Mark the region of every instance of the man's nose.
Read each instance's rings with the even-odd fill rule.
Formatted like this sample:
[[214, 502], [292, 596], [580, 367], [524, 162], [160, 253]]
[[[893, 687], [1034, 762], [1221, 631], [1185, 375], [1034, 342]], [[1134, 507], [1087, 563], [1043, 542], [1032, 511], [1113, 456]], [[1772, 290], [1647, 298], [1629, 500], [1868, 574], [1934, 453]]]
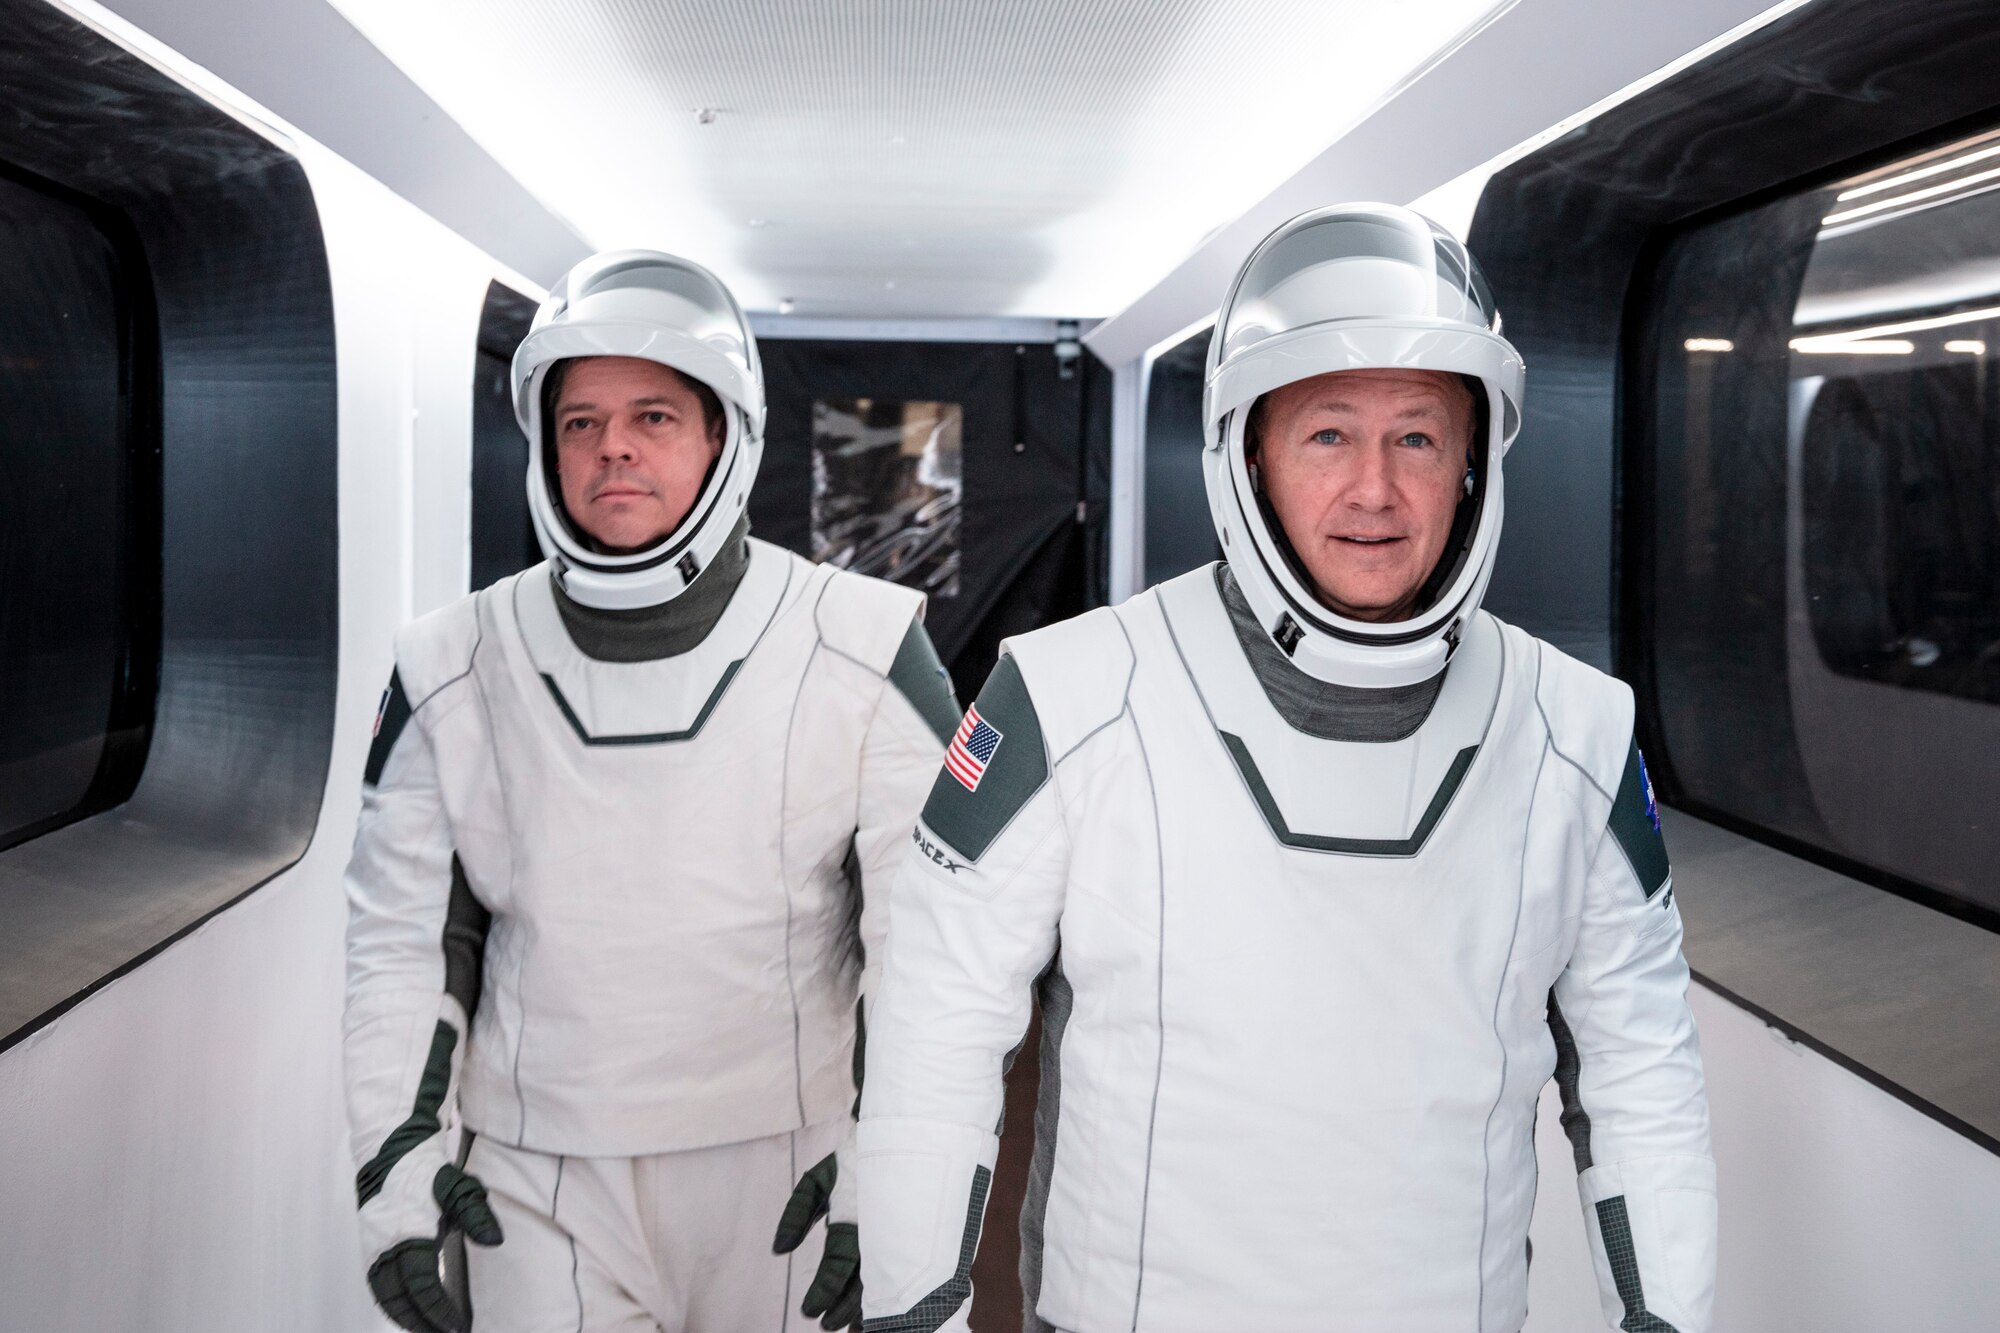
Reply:
[[1380, 443], [1371, 443], [1355, 451], [1354, 468], [1347, 491], [1348, 504], [1373, 511], [1393, 505], [1395, 495], [1392, 475], [1393, 463], [1390, 447]]
[[632, 424], [614, 418], [608, 422], [599, 439], [599, 456], [607, 460], [628, 460], [637, 457], [636, 430]]

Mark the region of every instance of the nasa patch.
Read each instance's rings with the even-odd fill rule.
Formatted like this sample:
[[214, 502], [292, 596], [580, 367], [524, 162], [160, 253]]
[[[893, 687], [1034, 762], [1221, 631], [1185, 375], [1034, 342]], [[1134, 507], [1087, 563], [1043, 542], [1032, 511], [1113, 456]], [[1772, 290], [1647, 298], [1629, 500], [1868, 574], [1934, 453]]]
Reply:
[[1645, 813], [1656, 834], [1662, 833], [1658, 811], [1655, 790], [1646, 767], [1642, 752], [1637, 752], [1640, 779], [1643, 787]]

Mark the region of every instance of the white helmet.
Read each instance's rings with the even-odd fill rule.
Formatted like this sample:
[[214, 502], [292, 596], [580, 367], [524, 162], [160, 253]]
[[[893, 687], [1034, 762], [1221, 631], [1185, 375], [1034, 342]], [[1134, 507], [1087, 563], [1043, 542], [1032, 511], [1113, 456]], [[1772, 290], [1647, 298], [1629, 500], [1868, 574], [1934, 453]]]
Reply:
[[[1520, 426], [1525, 365], [1500, 332], [1501, 322], [1484, 279], [1462, 242], [1407, 208], [1359, 202], [1302, 213], [1273, 232], [1246, 259], [1221, 308], [1209, 351], [1204, 398], [1204, 473], [1213, 519], [1234, 575], [1258, 621], [1299, 668], [1322, 682], [1377, 688], [1427, 681], [1446, 666], [1489, 581], [1502, 520], [1501, 458]], [[1428, 588], [1436, 589], [1409, 620], [1391, 623], [1357, 622], [1324, 607], [1247, 470], [1244, 433], [1251, 406], [1270, 390], [1324, 373], [1365, 368], [1423, 369], [1476, 377], [1485, 386], [1485, 439], [1473, 441], [1474, 483]]]
[[[527, 486], [530, 514], [539, 543], [570, 598], [603, 610], [655, 606], [680, 595], [712, 560], [745, 509], [762, 453], [765, 405], [760, 359], [748, 321], [727, 287], [709, 271], [684, 259], [654, 251], [626, 250], [602, 253], [579, 262], [553, 288], [512, 360], [512, 384], [516, 416], [530, 444]], [[673, 368], [711, 388], [725, 404], [726, 429], [722, 451], [684, 520], [658, 543], [642, 551], [617, 556], [596, 551], [564, 511], [554, 480], [542, 415], [543, 384], [549, 367], [566, 359], [595, 356], [637, 357]]]

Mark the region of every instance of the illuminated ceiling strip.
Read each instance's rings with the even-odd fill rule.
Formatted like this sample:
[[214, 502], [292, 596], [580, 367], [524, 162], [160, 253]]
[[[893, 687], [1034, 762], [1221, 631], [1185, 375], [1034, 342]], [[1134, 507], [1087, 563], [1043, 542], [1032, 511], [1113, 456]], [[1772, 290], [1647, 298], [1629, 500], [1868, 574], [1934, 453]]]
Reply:
[[1940, 207], [1948, 207], [1977, 196], [2000, 190], [2000, 180], [1996, 180], [1959, 193], [1903, 206], [1892, 211], [1831, 227], [1823, 226], [1817, 236], [1819, 240], [1838, 238]]
[[1947, 352], [1984, 355], [1987, 349], [1987, 343], [1982, 340], [1950, 340], [1943, 343], [1943, 349]]
[[1933, 164], [1842, 192], [1836, 196], [1836, 202], [1842, 203], [1937, 175], [1969, 165], [1974, 162], [2000, 155], [2000, 142], [1991, 146], [1939, 163]]
[[1734, 350], [1734, 342], [1728, 339], [1695, 337], [1684, 340], [1684, 350], [1691, 352], [1729, 352]]
[[2000, 167], [1982, 172], [1854, 208], [1828, 214], [1822, 220], [1822, 226], [1833, 226], [1886, 210], [1951, 193], [1982, 182], [2000, 179]]
[[1802, 354], [1855, 355], [1906, 355], [1915, 352], [1915, 344], [1908, 340], [1888, 339], [1857, 341], [1840, 341], [1815, 338], [1801, 338], [1790, 341], [1791, 349]]
[[1800, 343], [1831, 343], [1883, 337], [1948, 327], [2000, 317], [2000, 305], [1947, 315], [1907, 321], [1822, 335], [1815, 335], [1791, 340], [1791, 344], [1796, 350]]

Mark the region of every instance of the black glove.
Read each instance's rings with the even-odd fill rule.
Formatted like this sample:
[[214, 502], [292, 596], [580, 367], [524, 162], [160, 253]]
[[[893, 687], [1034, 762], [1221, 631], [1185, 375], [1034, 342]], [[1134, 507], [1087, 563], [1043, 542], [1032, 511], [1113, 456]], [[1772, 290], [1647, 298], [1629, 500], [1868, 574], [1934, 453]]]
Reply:
[[492, 1210], [483, 1183], [454, 1164], [445, 1163], [434, 1178], [433, 1193], [442, 1213], [436, 1239], [411, 1239], [399, 1243], [377, 1258], [367, 1273], [373, 1297], [391, 1320], [411, 1333], [469, 1333], [469, 1319], [446, 1292], [440, 1273], [439, 1243], [453, 1230], [463, 1230], [469, 1241], [486, 1247], [503, 1243], [502, 1230]]
[[[859, 1326], [861, 1319], [860, 1251], [857, 1226], [850, 1222], [831, 1222], [827, 1225], [824, 1252], [814, 1279], [804, 1297], [800, 1311], [809, 1317], [818, 1316], [824, 1330], [844, 1330]], [[827, 1213], [838, 1170], [836, 1156], [831, 1153], [802, 1176], [785, 1207], [772, 1247], [777, 1254], [788, 1254], [802, 1244], [814, 1223]]]

